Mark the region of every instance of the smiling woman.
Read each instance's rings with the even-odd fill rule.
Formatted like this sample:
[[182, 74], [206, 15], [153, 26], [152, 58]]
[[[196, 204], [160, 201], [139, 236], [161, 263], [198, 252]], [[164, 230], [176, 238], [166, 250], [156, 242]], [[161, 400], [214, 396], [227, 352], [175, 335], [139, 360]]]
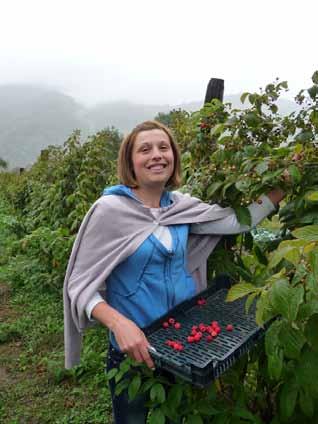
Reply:
[[[79, 362], [81, 332], [96, 319], [110, 330], [110, 344], [108, 352], [107, 369], [117, 367], [127, 354], [138, 362], [144, 362], [150, 369], [155, 367], [149, 352], [150, 345], [142, 329], [180, 303], [192, 297], [206, 286], [206, 260], [223, 234], [246, 232], [250, 227], [240, 225], [232, 208], [222, 208], [216, 204], [210, 205], [190, 196], [168, 191], [180, 185], [180, 153], [169, 129], [157, 121], [147, 121], [135, 127], [122, 143], [119, 154], [118, 173], [121, 184], [106, 189], [103, 196], [95, 202], [84, 219], [74, 245], [66, 274], [64, 287], [66, 367], [70, 368]], [[147, 415], [146, 400], [141, 396], [128, 403], [128, 394], [124, 391], [119, 396], [115, 394], [115, 383], [111, 379], [110, 387], [116, 424], [132, 423], [145, 424]], [[283, 194], [274, 192], [249, 206], [253, 227], [275, 209], [273, 203], [279, 201]]]

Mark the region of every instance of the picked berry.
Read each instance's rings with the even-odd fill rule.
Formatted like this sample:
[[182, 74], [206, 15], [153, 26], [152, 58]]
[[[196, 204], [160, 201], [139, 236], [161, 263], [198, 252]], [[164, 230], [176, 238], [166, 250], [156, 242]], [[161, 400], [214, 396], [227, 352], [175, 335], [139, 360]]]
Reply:
[[167, 322], [163, 322], [162, 326], [164, 327], [162, 328], [168, 328], [169, 327], [169, 323]]
[[178, 322], [177, 321], [174, 325], [174, 327], [177, 331], [178, 330], [181, 328], [181, 324]]
[[175, 319], [173, 318], [169, 318], [168, 321], [169, 324], [174, 325], [175, 323]]
[[226, 330], [229, 331], [233, 331], [234, 328], [232, 324], [228, 324], [226, 327]]
[[206, 336], [206, 341], [209, 342], [213, 341], [213, 338], [211, 334], [210, 334]]

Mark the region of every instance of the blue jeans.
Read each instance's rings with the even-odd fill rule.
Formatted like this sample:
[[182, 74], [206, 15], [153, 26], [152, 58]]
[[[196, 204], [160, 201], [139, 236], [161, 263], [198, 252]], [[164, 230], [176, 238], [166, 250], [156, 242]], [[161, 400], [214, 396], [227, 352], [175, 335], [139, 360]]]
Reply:
[[[145, 395], [137, 395], [131, 402], [129, 399], [127, 390], [123, 390], [120, 395], [115, 395], [116, 384], [114, 379], [109, 380], [109, 386], [111, 395], [113, 411], [114, 424], [146, 424], [148, 412], [148, 408], [146, 408], [145, 403], [149, 398]], [[118, 368], [120, 364], [124, 359], [125, 355], [119, 352], [110, 344], [109, 347], [107, 361], [107, 371], [113, 368]], [[166, 424], [172, 423], [166, 418]]]
[[[112, 400], [114, 423], [117, 424], [145, 424], [146, 422], [148, 411], [145, 406], [146, 396], [139, 395], [130, 402], [129, 399], [127, 390], [123, 390], [120, 395], [115, 395], [116, 384], [114, 379], [109, 380], [109, 386]], [[107, 361], [107, 371], [113, 368], [118, 368], [120, 364], [124, 359], [125, 355], [119, 352], [110, 344], [109, 347]]]

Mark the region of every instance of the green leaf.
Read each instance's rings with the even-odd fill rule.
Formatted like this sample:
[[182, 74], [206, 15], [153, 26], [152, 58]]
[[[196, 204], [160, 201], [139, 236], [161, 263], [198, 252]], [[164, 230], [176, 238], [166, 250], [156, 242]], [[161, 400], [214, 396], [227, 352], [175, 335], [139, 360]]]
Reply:
[[318, 202], [318, 191], [312, 191], [308, 193], [305, 196], [305, 200], [312, 202]]
[[123, 390], [127, 389], [127, 388], [129, 384], [129, 380], [127, 379], [123, 379], [125, 380], [121, 380], [117, 385], [116, 383], [115, 393], [117, 396], [121, 394]]
[[218, 135], [220, 135], [224, 130], [224, 125], [225, 124], [221, 123], [216, 125], [211, 129], [210, 134], [211, 136]]
[[306, 226], [301, 228], [295, 229], [297, 230], [292, 231], [292, 235], [296, 238], [301, 239], [308, 241], [318, 241], [318, 225], [309, 225], [311, 226]]
[[170, 406], [177, 409], [181, 402], [183, 394], [183, 386], [180, 384], [174, 384], [170, 390], [169, 391], [167, 400]]
[[165, 416], [162, 411], [161, 409], [156, 409], [152, 411], [150, 416], [149, 419], [149, 424], [164, 424], [166, 420], [165, 421]]
[[139, 374], [136, 374], [128, 387], [128, 393], [129, 399], [130, 401], [134, 399], [138, 393], [139, 390], [141, 386], [141, 378]]
[[317, 352], [307, 349], [302, 352], [301, 359], [297, 363], [297, 367], [295, 367], [295, 374], [296, 380], [299, 385], [307, 390], [310, 395], [315, 398], [318, 398], [318, 387], [317, 383], [318, 379], [318, 357]]
[[242, 180], [238, 180], [235, 184], [235, 187], [241, 192], [247, 192], [251, 184], [251, 179], [250, 179], [246, 177]]
[[298, 184], [301, 180], [302, 177], [300, 172], [297, 166], [295, 165], [291, 165], [288, 167], [288, 171], [292, 180], [293, 185], [294, 184]]
[[311, 113], [309, 118], [311, 122], [314, 126], [318, 126], [318, 112], [317, 110], [313, 110]]
[[186, 423], [189, 424], [203, 424], [203, 422], [202, 418], [198, 415], [189, 415], [187, 418]]
[[151, 388], [150, 393], [150, 399], [153, 401], [160, 403], [164, 403], [166, 399], [166, 395], [165, 390], [163, 385], [159, 383], [157, 383]]
[[279, 336], [281, 329], [282, 325], [282, 321], [280, 320], [275, 320], [270, 326], [266, 332], [265, 337], [265, 349], [266, 353], [268, 356], [276, 354], [277, 351], [280, 345], [280, 341]]
[[313, 101], [315, 98], [318, 94], [318, 86], [316, 85], [314, 85], [307, 90], [309, 95]]
[[215, 182], [210, 185], [209, 186], [207, 190], [207, 197], [210, 198], [217, 192], [220, 187], [222, 187], [223, 183], [224, 182], [217, 181], [219, 182]]
[[254, 300], [258, 293], [256, 292], [254, 293], [253, 293], [249, 295], [248, 296], [245, 303], [245, 311], [247, 315], [248, 313], [250, 308], [253, 303]]
[[276, 353], [277, 354], [268, 356], [268, 371], [270, 378], [275, 380], [279, 380], [281, 376], [283, 367], [283, 357], [284, 357], [282, 349], [277, 349]]
[[112, 368], [106, 375], [107, 380], [110, 380], [115, 377], [118, 372], [118, 369], [116, 368]]
[[309, 261], [314, 278], [318, 281], [318, 251], [316, 250], [312, 251], [311, 250], [309, 257]]
[[233, 415], [236, 417], [243, 418], [245, 422], [245, 420], [255, 423], [256, 421], [256, 419], [254, 415], [247, 409], [243, 407], [238, 406], [234, 408]]
[[298, 393], [298, 388], [295, 383], [296, 382], [290, 381], [285, 383], [284, 382], [280, 395], [280, 411], [283, 419], [287, 419], [291, 417], [295, 409]]
[[318, 70], [314, 72], [312, 76], [312, 80], [314, 84], [318, 84]]
[[249, 209], [246, 207], [241, 206], [237, 206], [235, 209], [236, 216], [240, 224], [244, 225], [251, 226], [251, 217]]
[[204, 400], [197, 403], [196, 405], [196, 409], [200, 414], [208, 416], [213, 416], [219, 414], [219, 411], [212, 406], [211, 403], [207, 402], [205, 398]]
[[258, 290], [254, 285], [247, 283], [240, 283], [232, 286], [229, 290], [227, 294], [226, 301], [231, 302], [243, 297]]
[[306, 390], [306, 389], [301, 388], [299, 394], [299, 404], [302, 411], [306, 416], [310, 418], [313, 416], [314, 412], [314, 403], [312, 398]]
[[268, 170], [268, 166], [269, 166], [267, 161], [263, 161], [259, 163], [258, 164], [255, 168], [255, 172], [256, 171], [258, 175], [261, 175]]
[[308, 342], [311, 346], [313, 350], [318, 351], [318, 314], [314, 314], [316, 315], [311, 316], [306, 325], [305, 330], [305, 336]]
[[240, 100], [243, 105], [246, 99], [249, 94], [248, 92], [245, 92], [241, 95]]
[[299, 248], [295, 248], [292, 246], [286, 246], [286, 247], [275, 250], [271, 256], [270, 259], [268, 266], [271, 269], [277, 266], [281, 261], [281, 260], [286, 259], [292, 263], [293, 263], [296, 267], [300, 260], [300, 253]]
[[304, 290], [302, 286], [299, 286], [295, 288], [290, 287], [288, 280], [284, 279], [280, 279], [274, 283], [270, 291], [270, 301], [276, 312], [284, 317], [289, 321], [295, 321], [298, 311], [299, 305], [303, 302]]
[[300, 355], [301, 350], [306, 340], [302, 332], [292, 327], [292, 326], [285, 322], [282, 326], [280, 334], [280, 342], [282, 346], [284, 351], [284, 355], [288, 358], [293, 359], [298, 359]]

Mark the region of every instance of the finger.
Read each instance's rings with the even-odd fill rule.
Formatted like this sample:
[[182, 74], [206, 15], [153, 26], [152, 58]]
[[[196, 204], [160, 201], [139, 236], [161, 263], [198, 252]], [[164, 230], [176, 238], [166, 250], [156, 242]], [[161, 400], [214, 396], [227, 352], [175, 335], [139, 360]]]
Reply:
[[150, 369], [154, 369], [155, 367], [154, 363], [150, 355], [148, 350], [148, 346], [144, 346], [141, 350], [141, 353], [143, 360]]

